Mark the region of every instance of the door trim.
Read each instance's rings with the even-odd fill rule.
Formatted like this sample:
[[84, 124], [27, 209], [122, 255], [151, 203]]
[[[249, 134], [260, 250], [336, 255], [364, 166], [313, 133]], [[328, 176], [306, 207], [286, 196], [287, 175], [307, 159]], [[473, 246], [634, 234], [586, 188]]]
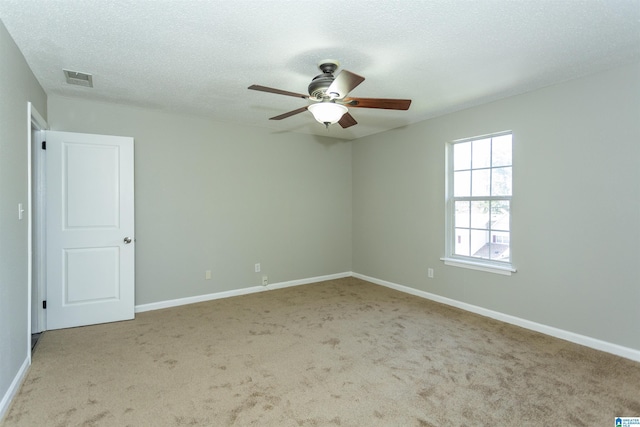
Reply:
[[[28, 290], [27, 307], [27, 337], [26, 342], [27, 346], [28, 364], [31, 364], [32, 311], [35, 301], [41, 300], [42, 288], [40, 282], [44, 280], [41, 268], [44, 259], [41, 249], [43, 220], [42, 215], [41, 202], [38, 197], [34, 199], [34, 194], [39, 195], [37, 189], [41, 187], [42, 177], [40, 166], [41, 162], [36, 161], [34, 166], [34, 145], [42, 142], [33, 139], [34, 131], [39, 133], [48, 129], [48, 124], [31, 102], [27, 102], [27, 189], [28, 193], [27, 212], [27, 252], [27, 286]], [[39, 330], [45, 330], [43, 309], [37, 311], [38, 326]], [[35, 159], [41, 158], [41, 154], [36, 150]], [[34, 203], [38, 214], [34, 217]], [[38, 250], [34, 253], [34, 241]], [[42, 140], [42, 136], [36, 139]], [[34, 282], [34, 275], [37, 280]]]

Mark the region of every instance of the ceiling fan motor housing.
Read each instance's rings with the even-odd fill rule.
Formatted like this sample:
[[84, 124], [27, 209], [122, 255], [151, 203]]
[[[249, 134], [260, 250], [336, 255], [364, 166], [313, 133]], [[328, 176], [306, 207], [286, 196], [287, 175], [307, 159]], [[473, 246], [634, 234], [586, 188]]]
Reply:
[[334, 80], [334, 76], [331, 74], [320, 74], [314, 78], [311, 82], [308, 87], [308, 91], [310, 96], [321, 100], [325, 95], [326, 91]]
[[326, 91], [333, 82], [335, 78], [333, 74], [339, 66], [339, 62], [335, 60], [323, 60], [318, 64], [318, 68], [323, 72], [312, 79], [308, 87], [308, 92], [311, 97], [321, 100], [327, 96]]

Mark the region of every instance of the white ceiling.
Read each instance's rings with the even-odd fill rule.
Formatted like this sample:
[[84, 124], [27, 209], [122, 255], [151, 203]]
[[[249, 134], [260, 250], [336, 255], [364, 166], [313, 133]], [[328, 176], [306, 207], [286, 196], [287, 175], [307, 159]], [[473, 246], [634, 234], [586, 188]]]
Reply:
[[[400, 0], [316, 0], [312, 1], [258, 0], [0, 0], [0, 16], [47, 94], [87, 98], [203, 116], [219, 121], [347, 139], [354, 139], [634, 61], [640, 60], [640, 0]], [[339, 60], [344, 68], [367, 78], [349, 95], [358, 97], [407, 98], [414, 100], [409, 111], [354, 109], [350, 111], [359, 124], [344, 130], [335, 124], [327, 130], [307, 112], [279, 121], [271, 121], [267, 118], [304, 106], [308, 101], [286, 96], [247, 90], [248, 85], [257, 84], [305, 94], [312, 78], [319, 73], [316, 63], [325, 57]], [[93, 74], [94, 89], [67, 85], [63, 73], [63, 68]]]

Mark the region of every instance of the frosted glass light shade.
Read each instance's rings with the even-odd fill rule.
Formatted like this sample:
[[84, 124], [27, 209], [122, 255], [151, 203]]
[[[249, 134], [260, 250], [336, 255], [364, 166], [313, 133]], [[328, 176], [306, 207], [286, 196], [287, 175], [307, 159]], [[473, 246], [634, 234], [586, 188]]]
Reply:
[[333, 124], [339, 121], [340, 119], [348, 110], [345, 106], [331, 102], [322, 102], [309, 105], [308, 109], [313, 115], [315, 119], [319, 122], [323, 124]]

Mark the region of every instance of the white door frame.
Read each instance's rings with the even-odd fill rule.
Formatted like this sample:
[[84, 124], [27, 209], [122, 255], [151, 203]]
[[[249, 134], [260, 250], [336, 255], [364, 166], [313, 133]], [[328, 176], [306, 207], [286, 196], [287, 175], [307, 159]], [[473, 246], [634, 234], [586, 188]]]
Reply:
[[42, 133], [49, 128], [46, 121], [29, 101], [27, 106], [28, 126], [27, 150], [28, 192], [27, 214], [28, 224], [28, 270], [27, 274], [28, 298], [28, 305], [27, 309], [28, 317], [27, 344], [29, 363], [31, 363], [31, 334], [35, 331], [40, 332], [46, 329], [44, 310], [41, 305], [44, 295], [45, 277], [43, 267], [45, 260], [43, 248], [44, 226], [43, 172], [43, 156], [39, 148], [44, 138]]

